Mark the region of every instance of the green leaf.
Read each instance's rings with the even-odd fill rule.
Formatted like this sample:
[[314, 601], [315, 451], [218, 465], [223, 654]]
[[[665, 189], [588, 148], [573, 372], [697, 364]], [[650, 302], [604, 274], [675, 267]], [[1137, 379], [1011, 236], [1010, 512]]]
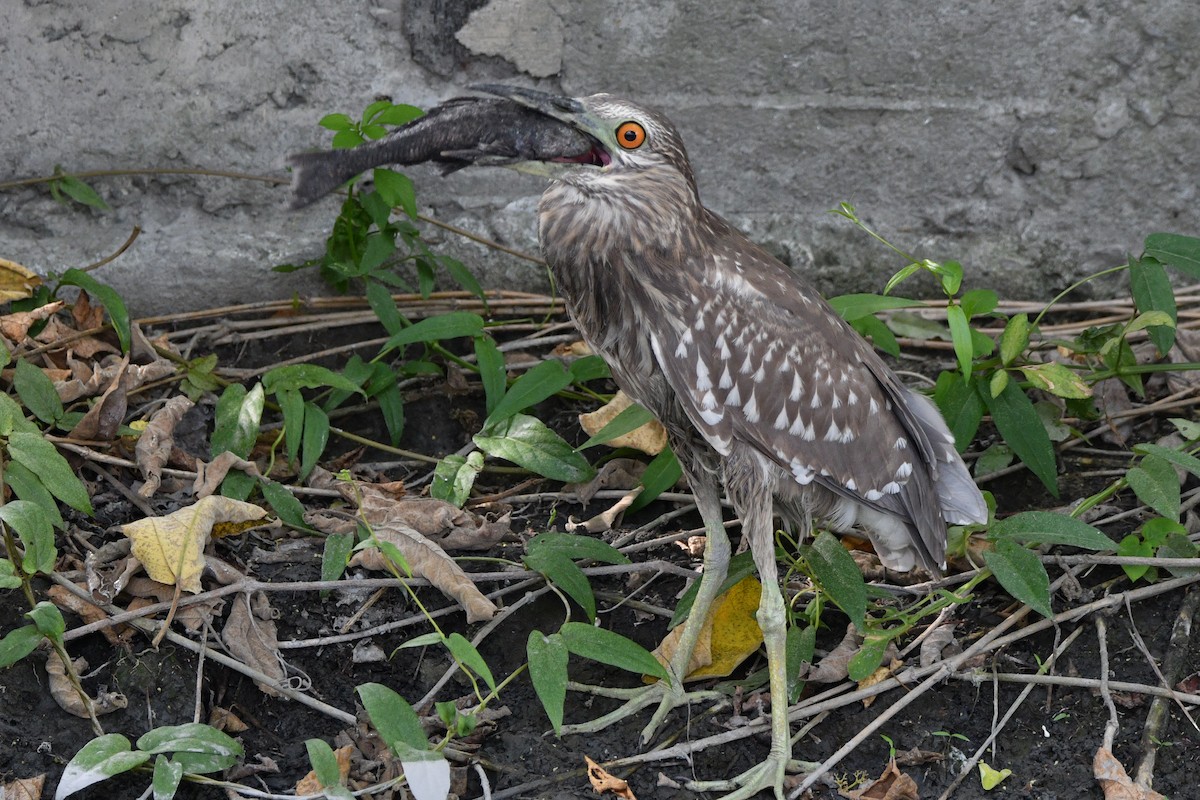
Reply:
[[1149, 443], [1134, 445], [1134, 452], [1141, 454], [1154, 456], [1170, 462], [1175, 465], [1189, 472], [1195, 476], [1200, 478], [1200, 458], [1184, 452]]
[[943, 290], [948, 297], [955, 295], [960, 290], [963, 273], [963, 269], [960, 262], [954, 260], [939, 263], [926, 260], [923, 265], [936, 275], [940, 276]]
[[998, 396], [1008, 387], [1010, 379], [1009, 373], [1005, 370], [1001, 369], [996, 371], [992, 376], [988, 384], [988, 391], [990, 396], [994, 398]]
[[861, 646], [848, 663], [848, 677], [857, 682], [867, 679], [880, 666], [887, 650], [887, 646], [893, 637], [883, 633], [871, 632], [866, 635]]
[[90, 741], [79, 750], [65, 768], [55, 793], [56, 800], [61, 800], [89, 786], [140, 766], [149, 760], [150, 753], [132, 751], [129, 740], [121, 734], [104, 734]]
[[17, 359], [13, 384], [22, 403], [40, 420], [48, 424], [55, 424], [63, 417], [64, 408], [52, 380], [40, 369], [24, 359]]
[[377, 167], [374, 171], [374, 179], [376, 190], [388, 205], [392, 207], [400, 207], [410, 219], [416, 219], [418, 215], [415, 194], [415, 190], [412, 180], [405, 175], [390, 169]]
[[1152, 258], [1130, 259], [1129, 277], [1131, 293], [1138, 312], [1157, 311], [1165, 313], [1171, 321], [1170, 325], [1154, 326], [1147, 332], [1160, 354], [1165, 354], [1173, 347], [1177, 317], [1177, 307], [1173, 288], [1164, 268], [1158, 261]]
[[150, 754], [173, 753], [173, 760], [181, 764], [187, 773], [202, 774], [224, 770], [235, 764], [244, 754], [244, 749], [240, 743], [228, 735], [207, 724], [199, 723], [187, 723], [179, 725], [159, 727], [148, 732], [137, 740], [138, 749]]
[[1082, 521], [1065, 515], [1040, 511], [1030, 511], [1016, 514], [996, 522], [988, 532], [988, 538], [993, 540], [1010, 539], [1027, 544], [1060, 544], [1095, 551], [1108, 551], [1114, 548], [1114, 542], [1101, 531]]
[[987, 392], [982, 392], [983, 398], [1001, 435], [1033, 473], [1040, 479], [1053, 496], [1058, 497], [1057, 468], [1053, 446], [1032, 403], [1015, 383], [1010, 382], [1001, 394], [994, 398]]
[[975, 289], [964, 293], [959, 301], [968, 319], [972, 319], [977, 316], [990, 313], [995, 310], [999, 303], [999, 298], [995, 291], [988, 289]]
[[884, 310], [913, 307], [922, 307], [926, 304], [920, 300], [867, 293], [855, 293], [831, 297], [826, 300], [830, 306], [846, 321], [851, 322], [867, 316], [873, 315]]
[[302, 393], [297, 389], [280, 387], [276, 392], [276, 398], [281, 410], [283, 419], [287, 457], [289, 461], [294, 461], [298, 455], [303, 435], [304, 425], [305, 404]]
[[63, 635], [65, 631], [65, 621], [58, 607], [49, 601], [40, 601], [24, 615], [30, 619], [41, 634], [47, 638], [61, 644]]
[[[1117, 548], [1117, 555], [1124, 557], [1135, 557], [1148, 558], [1154, 555], [1154, 546], [1135, 534], [1129, 534], [1122, 539]], [[1123, 564], [1122, 569], [1131, 581], [1136, 581], [1146, 575], [1150, 569], [1149, 565]]]
[[569, 366], [569, 371], [575, 383], [582, 384], [594, 380], [611, 377], [611, 369], [601, 356], [594, 355], [587, 355], [572, 361]]
[[1000, 358], [1003, 366], [1010, 366], [1014, 361], [1028, 346], [1031, 327], [1027, 314], [1020, 313], [1010, 318], [1000, 338]]
[[380, 351], [385, 353], [408, 344], [429, 342], [460, 337], [475, 337], [482, 334], [484, 327], [483, 319], [479, 315], [468, 312], [451, 312], [422, 320], [391, 336]]
[[1182, 235], [1165, 233], [1155, 233], [1146, 237], [1144, 244], [1145, 253], [1163, 263], [1174, 267], [1194, 278], [1200, 279], [1200, 238]]
[[914, 313], [901, 311], [892, 315], [890, 322], [890, 328], [898, 335], [923, 341], [933, 339], [950, 340], [951, 336], [946, 326], [935, 320], [926, 318]]
[[334, 113], [323, 116], [318, 122], [318, 125], [330, 131], [339, 131], [348, 130], [353, 127], [354, 123], [347, 115], [339, 113]]
[[52, 444], [40, 434], [14, 430], [9, 439], [8, 450], [11, 458], [22, 465], [38, 477], [47, 490], [57, 498], [73, 508], [89, 515], [93, 513], [87, 492], [82, 482], [68, 463]]
[[567, 666], [569, 654], [565, 643], [559, 634], [545, 635], [535, 629], [529, 635], [527, 642], [527, 653], [531, 681], [556, 734], [560, 732], [562, 726], [568, 673]]
[[483, 467], [483, 454], [477, 450], [465, 456], [454, 454], [446, 456], [436, 466], [430, 489], [431, 496], [461, 508], [468, 498], [477, 476]]
[[883, 295], [888, 295], [895, 287], [922, 269], [920, 264], [912, 263], [896, 272], [887, 282], [883, 291]]
[[786, 673], [788, 677], [788, 687], [789, 703], [797, 702], [806, 682], [800, 678], [800, 671], [804, 665], [811, 663], [814, 654], [817, 629], [817, 625], [809, 625], [801, 629], [796, 626], [789, 627], [786, 634], [785, 655]]
[[491, 337], [486, 334], [474, 338], [474, 344], [480, 378], [484, 388], [486, 415], [490, 417], [506, 392], [507, 375], [504, 357]]
[[589, 620], [594, 620], [596, 611], [594, 595], [586, 576], [578, 566], [565, 554], [552, 550], [543, 549], [527, 553], [523, 560], [527, 567], [543, 574], [548, 580], [574, 600], [583, 609]]
[[102, 210], [108, 210], [109, 206], [93, 188], [74, 176], [65, 175], [54, 181], [54, 185], [67, 195], [81, 204]]
[[403, 125], [415, 120], [424, 116], [425, 112], [418, 107], [406, 104], [391, 104], [376, 115], [373, 121], [381, 124], [394, 125]]
[[152, 778], [153, 800], [171, 800], [175, 795], [181, 783], [184, 772], [184, 765], [160, 754], [156, 757]]
[[248, 391], [241, 384], [231, 384], [222, 393], [216, 406], [214, 430], [211, 438], [211, 454], [214, 458], [227, 450], [242, 458], [247, 458], [257, 438], [265, 401], [265, 393], [261, 383], [256, 383], [252, 390]]
[[588, 624], [573, 622], [565, 622], [559, 632], [567, 648], [572, 653], [602, 663], [632, 672], [655, 676], [663, 680], [670, 680], [668, 672], [649, 651], [620, 634]]
[[1009, 466], [1015, 455], [1007, 444], [997, 441], [981, 452], [975, 463], [973, 472], [976, 478], [982, 477], [998, 471]]
[[306, 739], [305, 744], [309, 759], [318, 782], [321, 788], [341, 786], [341, 777], [337, 759], [331, 747], [323, 739]]
[[[9, 631], [0, 641], [0, 668], [5, 668], [19, 661], [32, 652], [44, 638], [35, 625], [27, 625]], [[20, 585], [19, 579], [17, 585]]]
[[[325, 543], [322, 554], [321, 575], [321, 581], [327, 581], [338, 580], [343, 574], [355, 545], [355, 536], [350, 533], [335, 533], [326, 535]], [[322, 595], [327, 595], [329, 590], [324, 590]]]
[[25, 410], [8, 394], [0, 393], [0, 437], [8, 437], [14, 430], [41, 434], [39, 427], [25, 418]]
[[1158, 310], [1153, 310], [1140, 313], [1129, 322], [1126, 327], [1126, 333], [1130, 333], [1140, 331], [1150, 327], [1175, 327], [1175, 320], [1168, 314], [1164, 311]]
[[510, 461], [547, 478], [570, 483], [584, 482], [594, 477], [594, 470], [587, 461], [557, 434], [536, 418], [521, 413], [497, 423], [485, 425], [484, 429], [474, 437], [475, 444], [487, 454]]
[[17, 532], [24, 549], [24, 557], [22, 561], [22, 569], [28, 574], [40, 573], [49, 574], [53, 571], [57, 556], [53, 527], [46, 512], [37, 504], [27, 500], [12, 500], [0, 507], [0, 519]]
[[0, 558], [0, 589], [11, 589], [21, 587], [22, 581], [16, 570], [14, 563], [9, 558]]
[[463, 289], [484, 301], [486, 309], [486, 294], [475, 275], [461, 262], [451, 257], [444, 255], [438, 255], [437, 261], [450, 275], [453, 280]]
[[550, 531], [533, 537], [527, 544], [527, 552], [536, 554], [543, 553], [553, 553], [562, 555], [569, 559], [576, 560], [583, 559], [612, 564], [630, 564], [630, 559], [606, 542], [594, 537]]
[[357, 686], [356, 690], [373, 724], [385, 742], [395, 750], [399, 743], [419, 751], [429, 749], [428, 739], [415, 712], [406, 700], [393, 690], [379, 683], [368, 683]]
[[487, 423], [496, 423], [527, 409], [567, 388], [573, 382], [573, 378], [560, 361], [549, 360], [542, 362], [529, 370], [514, 382], [489, 416]]
[[[1197, 558], [1200, 554], [1200, 546], [1190, 541], [1186, 534], [1186, 528], [1179, 526], [1181, 530], [1168, 534], [1164, 543], [1158, 549], [1155, 554], [1158, 558]], [[1167, 567], [1168, 572], [1177, 577], [1181, 577], [1198, 574], [1200, 569], [1185, 567]]]
[[608, 442], [654, 420], [654, 416], [642, 406], [636, 403], [625, 408], [606, 424], [594, 435], [576, 449], [581, 451], [596, 445]]
[[659, 495], [675, 486], [682, 475], [682, 469], [673, 451], [668, 446], [650, 461], [642, 475], [642, 483], [643, 489], [627, 509], [627, 513], [633, 513], [657, 499]]
[[999, 539], [994, 550], [983, 552], [985, 563], [1006, 591], [1013, 597], [1048, 618], [1054, 615], [1050, 605], [1049, 578], [1037, 555], [1010, 539]]
[[938, 378], [933, 398], [947, 423], [949, 430], [955, 438], [956, 449], [961, 453], [970, 445], [977, 431], [985, 409], [983, 401], [979, 394], [958, 372], [943, 371]]
[[822, 531], [804, 553], [814, 576], [831, 598], [860, 630], [864, 630], [867, 600], [866, 586], [861, 572], [838, 538], [826, 531]]
[[260, 488], [265, 498], [278, 518], [284, 523], [290, 527], [302, 530], [311, 530], [311, 526], [307, 525], [304, 520], [305, 509], [303, 505], [295, 495], [280, 484], [266, 479], [260, 479]]
[[446, 645], [456, 659], [485, 681], [488, 687], [494, 692], [496, 691], [496, 683], [490, 669], [474, 645], [459, 633], [454, 632], [446, 640]]
[[405, 320], [399, 311], [388, 287], [376, 280], [366, 280], [365, 294], [369, 305], [389, 335], [395, 335], [405, 328]]
[[964, 378], [969, 380], [974, 356], [973, 344], [969, 322], [961, 306], [957, 305], [952, 305], [947, 308], [947, 321], [959, 366]]
[[305, 421], [303, 435], [299, 479], [303, 480], [308, 477], [327, 445], [330, 432], [330, 425], [328, 415], [318, 406], [308, 401], [305, 405]]
[[262, 382], [263, 388], [268, 392], [277, 393], [288, 390], [313, 389], [329, 387], [352, 393], [361, 393], [362, 389], [359, 384], [336, 372], [321, 366], [307, 363], [288, 365], [271, 369], [263, 375]]
[[866, 316], [851, 321], [850, 325], [861, 335], [870, 340], [875, 347], [896, 358], [900, 357], [900, 348], [895, 336], [889, 328], [877, 318], [872, 316]]
[[1060, 397], [1071, 399], [1084, 399], [1092, 396], [1092, 390], [1082, 379], [1077, 372], [1059, 363], [1049, 362], [1043, 364], [1018, 366], [1019, 369], [1032, 386]]
[[1172, 464], [1165, 459], [1154, 455], [1146, 455], [1137, 466], [1130, 469], [1126, 474], [1126, 479], [1140, 501], [1154, 509], [1160, 515], [1174, 521], [1180, 521], [1181, 499], [1179, 478]]
[[132, 339], [130, 318], [123, 299], [114, 289], [97, 281], [90, 273], [73, 268], [67, 270], [60, 279], [60, 285], [70, 285], [79, 287], [104, 306], [109, 315], [112, 324], [117, 335], [123, 352], [129, 352]]

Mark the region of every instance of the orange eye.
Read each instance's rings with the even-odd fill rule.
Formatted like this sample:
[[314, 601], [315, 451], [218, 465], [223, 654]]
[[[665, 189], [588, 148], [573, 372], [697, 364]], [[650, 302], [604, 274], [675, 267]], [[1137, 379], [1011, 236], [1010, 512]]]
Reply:
[[619, 126], [616, 132], [617, 143], [623, 148], [631, 150], [639, 147], [644, 143], [646, 136], [645, 129], [639, 123], [632, 121], [627, 121]]

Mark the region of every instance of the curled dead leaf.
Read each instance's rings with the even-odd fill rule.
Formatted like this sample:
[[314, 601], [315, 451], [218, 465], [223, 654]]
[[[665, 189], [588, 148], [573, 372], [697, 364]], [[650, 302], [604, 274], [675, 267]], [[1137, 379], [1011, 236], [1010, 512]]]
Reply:
[[139, 492], [140, 496], [147, 498], [153, 495], [161, 484], [162, 471], [170, 456], [174, 442], [173, 432], [176, 426], [182, 418], [195, 404], [185, 396], [178, 395], [168, 399], [164, 405], [150, 417], [135, 446], [136, 461], [145, 481]]
[[[274, 619], [278, 616], [271, 607], [265, 593], [257, 592], [252, 595], [240, 594], [234, 601], [222, 633], [222, 639], [229, 652], [243, 663], [258, 670], [281, 685], [286, 679], [286, 672], [278, 644], [276, 627]], [[261, 691], [270, 696], [276, 697], [282, 694], [271, 684], [255, 680], [256, 684]]]
[[[101, 608], [81, 598], [64, 587], [56, 585], [50, 587], [47, 591], [47, 595], [52, 602], [61, 609], [75, 613], [86, 625], [108, 619], [108, 614]], [[101, 632], [110, 644], [117, 645], [122, 643], [124, 633], [130, 630], [126, 625], [102, 627]], [[87, 590], [82, 585], [80, 589]]]
[[625, 780], [616, 777], [610, 774], [589, 757], [585, 755], [588, 777], [594, 791], [600, 794], [610, 792], [625, 800], [636, 800], [636, 797]]
[[909, 776], [898, 768], [895, 759], [892, 759], [879, 778], [853, 791], [839, 791], [839, 795], [850, 800], [919, 800], [919, 791], [916, 782]]
[[55, 301], [35, 309], [23, 312], [16, 312], [0, 316], [0, 333], [13, 342], [19, 343], [26, 338], [30, 327], [39, 322], [47, 319], [64, 307], [64, 301]]
[[28, 778], [19, 778], [0, 784], [0, 798], [7, 800], [41, 800], [46, 776], [42, 773]]
[[[64, 663], [56, 651], [50, 650], [45, 666], [51, 696], [63, 710], [75, 716], [86, 719], [90, 717], [87, 706], [68, 677]], [[107, 714], [126, 708], [128, 704], [127, 698], [122, 694], [117, 692], [103, 692], [90, 699], [93, 711], [97, 716]], [[84, 658], [72, 660], [72, 667], [76, 675], [87, 671], [88, 663]]]

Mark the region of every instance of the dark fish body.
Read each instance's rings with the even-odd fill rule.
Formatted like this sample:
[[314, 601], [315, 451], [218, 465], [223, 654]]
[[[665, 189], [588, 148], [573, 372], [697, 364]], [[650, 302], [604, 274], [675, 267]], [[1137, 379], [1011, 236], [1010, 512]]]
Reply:
[[307, 206], [365, 170], [384, 165], [411, 165], [433, 161], [443, 164], [447, 173], [475, 163], [499, 165], [524, 161], [552, 160], [582, 156], [591, 150], [594, 141], [574, 127], [506, 98], [462, 97], [449, 100], [433, 108], [424, 116], [392, 131], [384, 138], [352, 148], [295, 154], [287, 158], [293, 169], [291, 208]]

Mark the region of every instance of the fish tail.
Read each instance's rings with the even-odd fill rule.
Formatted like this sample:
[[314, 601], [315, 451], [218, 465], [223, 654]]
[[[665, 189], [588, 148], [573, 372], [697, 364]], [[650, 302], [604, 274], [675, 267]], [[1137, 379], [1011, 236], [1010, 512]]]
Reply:
[[350, 150], [334, 150], [294, 154], [288, 157], [288, 162], [293, 168], [290, 208], [299, 209], [309, 205], [337, 188], [361, 172], [370, 167], [371, 163], [360, 163], [361, 159], [353, 157]]

